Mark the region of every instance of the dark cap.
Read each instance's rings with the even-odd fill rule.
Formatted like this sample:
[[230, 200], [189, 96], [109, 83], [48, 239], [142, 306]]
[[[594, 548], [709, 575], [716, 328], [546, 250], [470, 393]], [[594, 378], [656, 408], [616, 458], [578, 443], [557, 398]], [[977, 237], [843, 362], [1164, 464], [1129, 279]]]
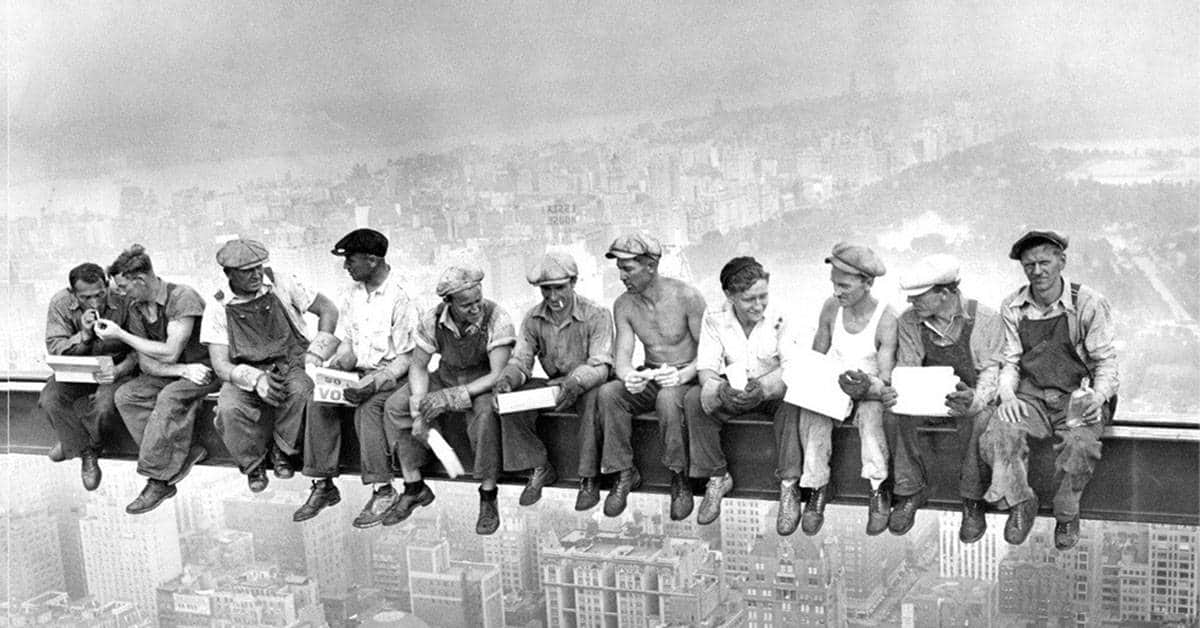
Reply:
[[886, 267], [873, 250], [866, 246], [842, 242], [834, 246], [830, 256], [825, 258], [824, 262], [832, 265], [842, 271], [861, 275], [867, 277], [878, 277], [886, 274]]
[[1057, 245], [1061, 250], [1066, 250], [1068, 246], [1068, 238], [1051, 230], [1033, 230], [1026, 233], [1013, 244], [1010, 250], [1009, 257], [1014, 260], [1019, 260], [1024, 251], [1035, 246], [1047, 243]]
[[620, 236], [614, 240], [604, 257], [611, 259], [631, 259], [640, 255], [644, 255], [655, 258], [662, 258], [662, 248], [659, 242], [654, 238], [641, 233], [631, 233]]
[[388, 249], [388, 239], [381, 233], [372, 229], [362, 228], [350, 232], [336, 243], [331, 251], [334, 256], [348, 256], [354, 253], [364, 253], [381, 257], [385, 257]]

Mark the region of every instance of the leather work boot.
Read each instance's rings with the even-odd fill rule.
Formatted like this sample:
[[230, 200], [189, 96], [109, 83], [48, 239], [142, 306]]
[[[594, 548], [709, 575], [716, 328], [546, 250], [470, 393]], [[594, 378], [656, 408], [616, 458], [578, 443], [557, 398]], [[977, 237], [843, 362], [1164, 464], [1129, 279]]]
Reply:
[[381, 520], [382, 525], [387, 526], [395, 525], [407, 519], [415, 510], [419, 506], [427, 506], [434, 501], [435, 496], [429, 486], [425, 484], [419, 492], [411, 494], [405, 490], [384, 514]]
[[978, 541], [985, 534], [987, 526], [985, 514], [985, 504], [982, 500], [964, 499], [962, 507], [962, 519], [959, 532], [959, 538], [962, 543], [969, 544]]
[[582, 512], [590, 509], [600, 502], [600, 490], [598, 480], [594, 477], [585, 477], [580, 479], [580, 486], [575, 505], [575, 510]]
[[207, 450], [203, 445], [195, 444], [190, 447], [181, 467], [175, 476], [168, 480], [168, 484], [173, 485], [177, 484], [185, 478], [196, 464], [206, 459], [208, 454]]
[[869, 499], [868, 521], [866, 527], [866, 535], [873, 536], [880, 534], [888, 528], [891, 508], [891, 490], [885, 485], [881, 485], [878, 489], [872, 490]]
[[824, 508], [833, 499], [835, 492], [833, 484], [829, 483], [824, 486], [811, 489], [801, 520], [801, 529], [804, 534], [812, 536], [818, 533], [824, 523]]
[[496, 532], [500, 524], [500, 519], [496, 499], [485, 500], [481, 497], [478, 517], [476, 527], [476, 533], [479, 535], [490, 535]]
[[98, 463], [98, 452], [93, 449], [85, 449], [80, 453], [81, 463], [81, 477], [84, 488], [88, 491], [95, 491], [101, 483], [102, 473]]
[[178, 490], [164, 481], [155, 479], [150, 479], [138, 497], [125, 508], [127, 514], [142, 514], [157, 508], [164, 500], [174, 496]]
[[51, 448], [47, 455], [52, 462], [61, 462], [66, 459], [62, 443], [59, 441]]
[[686, 477], [682, 473], [672, 472], [670, 491], [670, 520], [679, 521], [685, 520], [691, 514], [694, 507], [694, 499]]
[[1004, 540], [1011, 545], [1020, 545], [1025, 541], [1032, 527], [1036, 517], [1038, 508], [1038, 501], [1037, 497], [1028, 499], [1010, 507], [1008, 518], [1004, 530]]
[[1078, 515], [1067, 521], [1057, 521], [1054, 532], [1054, 540], [1056, 549], [1061, 551], [1069, 549], [1075, 546], [1079, 540], [1080, 532], [1080, 520]]
[[888, 530], [895, 535], [904, 535], [911, 529], [915, 522], [916, 512], [927, 503], [927, 493], [923, 490], [913, 495], [899, 496], [898, 501], [892, 509], [888, 522]]
[[801, 492], [798, 482], [789, 485], [781, 483], [778, 513], [777, 518], [777, 534], [784, 536], [791, 535], [796, 530], [801, 518]]
[[733, 479], [729, 473], [725, 473], [721, 478], [710, 478], [697, 515], [697, 523], [704, 525], [710, 524], [720, 516], [722, 499], [733, 489]]
[[294, 475], [294, 469], [287, 455], [278, 446], [272, 446], [270, 457], [271, 457], [271, 463], [275, 477], [281, 479], [291, 479]]
[[548, 463], [546, 465], [535, 468], [528, 481], [519, 498], [519, 505], [524, 506], [528, 506], [534, 504], [541, 499], [542, 490], [545, 486], [554, 484], [558, 479], [557, 473], [553, 466]]
[[269, 481], [265, 470], [261, 465], [247, 473], [247, 478], [249, 490], [254, 493], [260, 493], [267, 488]]
[[642, 477], [636, 468], [621, 470], [617, 482], [613, 487], [606, 498], [603, 510], [604, 514], [609, 517], [619, 516], [625, 509], [629, 493], [641, 486]]
[[356, 528], [365, 529], [380, 524], [385, 513], [398, 499], [398, 495], [391, 485], [387, 484], [375, 490], [371, 497], [351, 524]]
[[293, 513], [293, 522], [301, 522], [311, 519], [319, 514], [324, 508], [338, 504], [340, 500], [340, 492], [336, 486], [330, 479], [313, 480], [310, 494], [305, 503]]

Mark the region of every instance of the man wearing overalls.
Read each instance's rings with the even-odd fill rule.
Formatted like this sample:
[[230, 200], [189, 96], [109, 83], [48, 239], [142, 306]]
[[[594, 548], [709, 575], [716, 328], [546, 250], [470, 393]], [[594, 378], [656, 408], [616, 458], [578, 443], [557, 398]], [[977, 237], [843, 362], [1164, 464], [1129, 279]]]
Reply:
[[[278, 478], [290, 478], [294, 472], [289, 457], [298, 455], [306, 408], [312, 396], [313, 383], [304, 371], [306, 364], [320, 365], [336, 348], [337, 308], [328, 297], [310, 290], [290, 275], [277, 274], [268, 268], [268, 251], [259, 241], [236, 239], [223, 244], [215, 258], [226, 274], [231, 295], [219, 291], [207, 305], [201, 325], [201, 342], [207, 345], [214, 370], [223, 383], [217, 405], [217, 426], [223, 440], [239, 469], [246, 474], [251, 492], [261, 492], [268, 484], [266, 469], [269, 462]], [[311, 343], [307, 340], [305, 311], [318, 315], [318, 332]]]
[[997, 313], [973, 299], [965, 300], [959, 290], [960, 262], [953, 256], [941, 254], [925, 257], [899, 278], [900, 286], [911, 306], [898, 319], [897, 367], [950, 366], [959, 380], [955, 391], [945, 397], [950, 419], [943, 420], [884, 413], [885, 425], [892, 455], [895, 501], [888, 523], [892, 534], [904, 535], [914, 524], [916, 512], [926, 503], [929, 475], [925, 454], [933, 449], [932, 439], [916, 430], [920, 426], [948, 421], [955, 427], [962, 515], [959, 537], [964, 544], [978, 541], [986, 530], [983, 496], [986, 484], [978, 452], [978, 441], [995, 410], [989, 404], [995, 398], [1003, 347], [1003, 329]]
[[1074, 546], [1079, 538], [1079, 500], [1101, 456], [1100, 436], [1115, 407], [1119, 380], [1111, 311], [1108, 300], [1090, 287], [1071, 283], [1061, 274], [1066, 264], [1067, 238], [1053, 231], [1029, 231], [1011, 247], [1010, 258], [1019, 261], [1030, 283], [1003, 300], [1000, 313], [1005, 331], [1005, 352], [998, 393], [1001, 404], [980, 441], [981, 457], [992, 469], [992, 483], [984, 498], [1010, 510], [1004, 537], [1012, 545], [1025, 541], [1038, 509], [1038, 497], [1028, 484], [1028, 437], [1042, 439], [1057, 436], [1054, 481], [1055, 547], [1061, 550]]
[[221, 382], [213, 374], [207, 349], [199, 342], [200, 322], [204, 307], [204, 299], [191, 287], [167, 282], [156, 275], [149, 257], [141, 245], [136, 244], [120, 254], [108, 270], [118, 288], [131, 302], [127, 331], [113, 321], [101, 318], [94, 325], [96, 335], [104, 340], [118, 339], [137, 352], [141, 374], [116, 390], [115, 402], [129, 432], [139, 447], [137, 472], [150, 478], [140, 495], [125, 508], [128, 514], [141, 514], [154, 509], [177, 492], [175, 484], [184, 478], [194, 464], [208, 455], [202, 445], [192, 443], [194, 422], [203, 397], [218, 390]]
[[[408, 382], [387, 400], [384, 413], [399, 427], [398, 450], [406, 486], [405, 493], [392, 508], [394, 522], [406, 518], [417, 505], [425, 505], [433, 500], [432, 492], [423, 482], [420, 469], [427, 457], [426, 437], [438, 418], [445, 414], [457, 420], [463, 419], [474, 457], [473, 474], [480, 482], [480, 508], [475, 531], [484, 536], [498, 530], [497, 483], [502, 463], [501, 422], [493, 406], [492, 386], [509, 359], [516, 337], [511, 318], [500, 306], [482, 297], [481, 282], [485, 274], [478, 268], [468, 265], [448, 268], [437, 283], [436, 292], [443, 302], [422, 316], [416, 335]], [[433, 374], [428, 371], [430, 359], [436, 354], [440, 356], [439, 368]]]

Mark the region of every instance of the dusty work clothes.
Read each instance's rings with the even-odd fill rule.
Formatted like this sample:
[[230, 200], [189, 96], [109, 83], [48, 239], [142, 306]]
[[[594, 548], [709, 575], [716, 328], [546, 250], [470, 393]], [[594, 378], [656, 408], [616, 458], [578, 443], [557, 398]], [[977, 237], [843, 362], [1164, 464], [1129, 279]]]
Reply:
[[1051, 318], [1021, 319], [1018, 323], [1018, 333], [1022, 346], [1019, 368], [1022, 376], [1016, 394], [1025, 414], [1021, 423], [1010, 423], [1000, 420], [992, 420], [980, 440], [981, 458], [992, 468], [992, 483], [984, 496], [988, 501], [997, 502], [1004, 500], [1011, 506], [1036, 497], [1028, 482], [1028, 437], [1042, 439], [1057, 436], [1053, 483], [1056, 488], [1053, 505], [1056, 518], [1063, 522], [1078, 516], [1080, 498], [1101, 456], [1100, 438], [1104, 424], [1111, 419], [1111, 404], [1103, 405], [1101, 422], [1072, 428], [1066, 425], [1066, 412], [1071, 392], [1078, 388], [1083, 377], [1090, 374], [1088, 366], [1077, 353], [1070, 332], [1070, 312], [1063, 312]]
[[832, 448], [832, 435], [833, 423], [830, 418], [812, 411], [784, 402], [779, 405], [774, 414], [774, 432], [777, 451], [777, 463], [776, 474], [780, 480], [798, 479], [800, 488], [820, 488], [829, 483], [831, 474], [830, 463]]
[[783, 402], [777, 399], [768, 399], [753, 408], [736, 415], [721, 408], [711, 412], [705, 411], [701, 403], [701, 388], [694, 386], [689, 388], [684, 397], [684, 410], [688, 435], [687, 439], [689, 448], [689, 477], [708, 478], [723, 476], [728, 470], [727, 460], [721, 445], [721, 430], [728, 421], [738, 417], [756, 414], [774, 416]]
[[[834, 319], [829, 355], [839, 360], [845, 369], [857, 369], [874, 376], [879, 374], [877, 359], [876, 332], [886, 304], [878, 302], [866, 327], [858, 333], [850, 333], [846, 329], [844, 308], [839, 307]], [[889, 454], [883, 423], [883, 405], [879, 400], [860, 400], [855, 403], [854, 421], [859, 430], [861, 449], [861, 477], [870, 480], [882, 481], [887, 479]]]
[[[562, 324], [558, 324], [544, 301], [530, 309], [523, 320], [515, 348], [508, 364], [516, 367], [526, 380], [520, 391], [558, 384], [566, 377], [573, 377], [586, 391], [576, 402], [573, 410], [579, 417], [578, 429], [580, 450], [578, 472], [580, 477], [596, 477], [599, 467], [600, 423], [597, 416], [596, 401], [599, 387], [609, 372], [612, 362], [613, 322], [608, 310], [577, 294]], [[535, 432], [538, 411], [502, 415], [504, 470], [517, 471], [543, 466], [547, 461], [546, 448]], [[540, 362], [549, 379], [530, 379], [535, 358]]]
[[[103, 385], [57, 382], [52, 375], [47, 381], [39, 398], [39, 405], [45, 412], [62, 445], [64, 456], [68, 458], [77, 456], [85, 449], [99, 449], [101, 445], [101, 428], [104, 423], [119, 424], [120, 420], [114, 401], [115, 390], [129, 378]], [[119, 341], [104, 341], [84, 333], [81, 319], [85, 310], [69, 290], [64, 289], [52, 296], [48, 309], [45, 341], [48, 354], [82, 356], [110, 355], [117, 365], [125, 358], [129, 348]], [[110, 293], [98, 313], [102, 317], [113, 321], [122, 326], [127, 323], [128, 305], [123, 297]]]
[[[299, 437], [304, 426], [305, 410], [312, 396], [313, 383], [304, 370], [304, 355], [309, 341], [292, 319], [310, 306], [316, 296], [306, 291], [293, 288], [293, 282], [281, 276], [277, 285], [274, 281], [274, 272], [264, 275], [262, 287], [256, 296], [246, 299], [235, 296], [210, 303], [206, 311], [201, 339], [211, 344], [227, 344], [231, 363], [235, 365], [245, 364], [283, 377], [286, 390], [283, 401], [274, 408], [261, 399], [251, 384], [243, 388], [231, 381], [223, 384], [217, 407], [217, 425], [226, 446], [241, 471], [247, 473], [259, 467], [267, 460], [273, 445], [289, 456], [298, 453]], [[213, 321], [217, 316], [225, 319], [223, 339]], [[337, 470], [336, 453], [331, 465]]]
[[[515, 344], [515, 331], [506, 312], [490, 300], [482, 300], [483, 315], [480, 323], [460, 330], [451, 317], [447, 304], [443, 303], [423, 317], [416, 336], [417, 345], [427, 352], [440, 355], [439, 369], [429, 375], [429, 392], [467, 384], [490, 373], [489, 353], [492, 349]], [[472, 408], [465, 412], [448, 412], [430, 425], [444, 430], [465, 428], [474, 456], [472, 468], [474, 477], [481, 480], [494, 480], [498, 478], [502, 464], [501, 422], [493, 407], [491, 392], [472, 397]], [[397, 449], [403, 468], [418, 468], [427, 461], [428, 450], [425, 444], [413, 438], [411, 429], [413, 420], [409, 410], [410, 386], [404, 385], [386, 401], [385, 415], [399, 430]]]
[[[162, 377], [143, 373], [116, 389], [115, 402], [129, 432], [139, 446], [138, 473], [153, 479], [168, 481], [175, 477], [181, 468], [192, 443], [194, 422], [203, 397], [220, 389], [220, 380], [215, 378], [208, 384], [199, 386], [183, 378]], [[178, 361], [182, 364], [210, 364], [207, 349], [199, 342], [200, 326], [199, 321], [204, 309], [204, 299], [189, 286], [171, 284], [164, 281], [151, 303], [135, 303], [131, 308], [128, 329], [130, 333], [158, 342], [166, 342], [168, 322], [191, 317], [195, 319], [192, 332]]]
[[1003, 336], [997, 314], [971, 300], [963, 306], [960, 299], [959, 312], [954, 316], [948, 329], [940, 330], [918, 317], [913, 309], [906, 310], [899, 318], [900, 339], [897, 355], [897, 366], [950, 366], [963, 383], [976, 391], [973, 406], [963, 417], [935, 418], [900, 415], [885, 412], [885, 426], [893, 458], [894, 494], [901, 496], [914, 495], [927, 487], [929, 476], [926, 455], [934, 449], [931, 435], [918, 432], [918, 427], [926, 425], [954, 425], [956, 432], [956, 459], [959, 465], [959, 496], [968, 499], [982, 499], [988, 472], [979, 459], [978, 441], [994, 411], [988, 404], [994, 396], [1000, 361]]
[[598, 409], [602, 423], [601, 473], [614, 473], [634, 467], [632, 438], [633, 416], [653, 410], [658, 417], [660, 446], [662, 451], [662, 465], [677, 473], [686, 473], [688, 469], [688, 448], [684, 412], [684, 398], [694, 384], [663, 387], [651, 379], [642, 391], [636, 394], [629, 392], [622, 381], [611, 381], [601, 386], [598, 397]]

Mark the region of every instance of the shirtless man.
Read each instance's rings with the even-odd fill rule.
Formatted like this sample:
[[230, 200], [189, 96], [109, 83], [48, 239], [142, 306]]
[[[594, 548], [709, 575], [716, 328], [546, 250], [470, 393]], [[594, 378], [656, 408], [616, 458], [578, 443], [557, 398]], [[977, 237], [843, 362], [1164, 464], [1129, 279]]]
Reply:
[[[651, 237], [635, 233], [616, 238], [605, 255], [615, 260], [627, 292], [619, 296], [614, 304], [615, 334], [614, 370], [617, 378], [601, 387], [598, 398], [599, 411], [603, 426], [601, 473], [619, 473], [618, 480], [605, 501], [604, 514], [611, 517], [619, 516], [625, 508], [628, 494], [640, 485], [641, 475], [634, 465], [631, 441], [633, 415], [654, 409], [659, 419], [659, 432], [663, 454], [662, 462], [672, 472], [670, 516], [672, 520], [685, 520], [693, 510], [693, 500], [686, 481], [688, 467], [686, 433], [683, 408], [685, 396], [697, 377], [695, 362], [705, 302], [699, 291], [679, 280], [660, 276], [657, 267], [662, 254], [661, 245]], [[644, 346], [645, 364], [637, 369], [631, 364], [636, 337]]]

